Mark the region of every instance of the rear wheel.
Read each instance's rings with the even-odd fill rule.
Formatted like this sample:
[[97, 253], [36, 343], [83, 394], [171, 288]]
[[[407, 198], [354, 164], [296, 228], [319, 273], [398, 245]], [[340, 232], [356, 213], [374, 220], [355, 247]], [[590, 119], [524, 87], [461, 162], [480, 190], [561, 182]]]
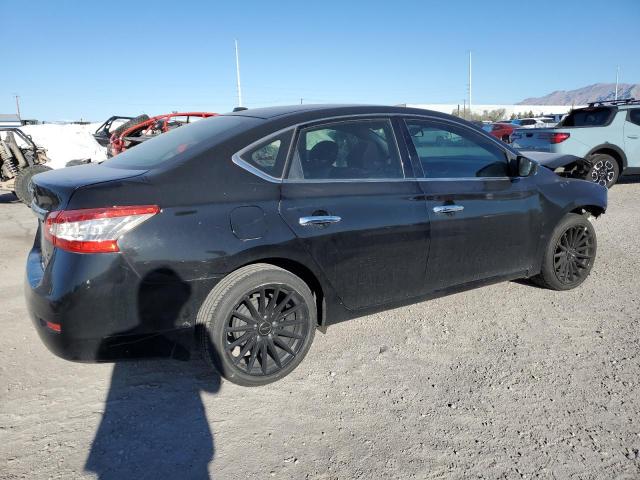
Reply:
[[198, 322], [202, 327], [202, 340], [205, 357], [224, 378], [235, 383], [246, 386], [257, 386], [270, 383], [286, 376], [298, 366], [310, 348], [315, 333], [316, 321], [316, 310], [313, 296], [307, 284], [289, 271], [267, 264], [257, 264], [244, 267], [232, 273], [224, 279], [211, 291], [198, 314]]
[[15, 193], [19, 200], [27, 205], [30, 205], [32, 200], [32, 195], [28, 187], [31, 180], [34, 175], [51, 170], [51, 168], [45, 165], [33, 165], [19, 171], [15, 178]]
[[595, 231], [590, 221], [585, 217], [581, 215], [570, 213], [555, 227], [545, 251], [540, 274], [532, 279], [538, 285], [555, 290], [568, 290], [579, 286], [589, 275], [596, 257], [597, 243]]
[[618, 180], [620, 173], [620, 167], [616, 159], [609, 155], [605, 154], [595, 154], [589, 158], [592, 165], [588, 172], [586, 179], [599, 184], [608, 188], [611, 188]]

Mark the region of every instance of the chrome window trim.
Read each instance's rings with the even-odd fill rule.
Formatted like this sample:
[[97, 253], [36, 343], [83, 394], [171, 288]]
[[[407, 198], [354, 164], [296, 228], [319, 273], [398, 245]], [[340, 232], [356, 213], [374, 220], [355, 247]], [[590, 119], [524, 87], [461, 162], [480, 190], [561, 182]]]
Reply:
[[267, 174], [261, 170], [255, 167], [244, 160], [236, 153], [232, 156], [232, 160], [234, 164], [252, 174], [272, 183], [282, 183], [282, 178], [273, 177]]
[[282, 183], [282, 177], [278, 178], [268, 174], [243, 159], [242, 155], [263, 144], [269, 141], [270, 139], [278, 137], [292, 130], [292, 136], [286, 156], [285, 161], [285, 165], [283, 169], [283, 175], [286, 168], [291, 150], [291, 145], [294, 139], [296, 126], [289, 126], [285, 128], [272, 133], [261, 138], [253, 142], [232, 155], [232, 161], [239, 167], [259, 177], [272, 183]]
[[299, 183], [303, 183], [307, 184], [314, 183], [324, 184], [329, 183], [348, 183], [352, 182], [369, 183], [378, 183], [401, 182], [406, 182], [410, 181], [415, 182], [417, 178], [402, 177], [404, 178], [365, 178], [343, 179], [284, 179], [282, 183], [294, 184]]
[[514, 177], [503, 176], [499, 177], [450, 177], [434, 178], [420, 177], [415, 180], [419, 181], [506, 181], [510, 181], [514, 178], [523, 178], [521, 177]]
[[[390, 121], [393, 118], [411, 118], [438, 121], [455, 125], [477, 134], [481, 133], [455, 120], [427, 114], [390, 112], [371, 112], [373, 113], [346, 114], [316, 119], [293, 124], [265, 136], [253, 142], [232, 155], [232, 161], [239, 167], [271, 183], [335, 183], [358, 182], [377, 182], [424, 181], [499, 180], [511, 179], [516, 177], [468, 177], [446, 178], [411, 177], [384, 179], [294, 179], [284, 178], [285, 173], [288, 174], [294, 145], [298, 138], [299, 130], [314, 126], [334, 123], [351, 119], [369, 117], [373, 120], [380, 117]], [[281, 135], [289, 130], [293, 131], [282, 176], [280, 178], [269, 175], [240, 158], [246, 152], [271, 138]], [[496, 139], [491, 136], [487, 135], [492, 142], [504, 152], [507, 159], [514, 153], [507, 149]], [[401, 163], [401, 167], [405, 176], [404, 166], [394, 126], [391, 124], [393, 137]]]

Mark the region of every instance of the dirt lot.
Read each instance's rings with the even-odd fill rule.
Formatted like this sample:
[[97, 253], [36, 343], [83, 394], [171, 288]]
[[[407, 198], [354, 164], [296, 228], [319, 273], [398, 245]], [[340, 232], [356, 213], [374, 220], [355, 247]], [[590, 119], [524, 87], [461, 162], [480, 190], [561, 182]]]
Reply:
[[35, 220], [28, 209], [0, 195], [0, 440], [0, 478], [206, 478], [238, 479], [251, 478], [475, 478], [640, 479], [640, 184], [636, 178], [612, 189], [608, 214], [595, 222], [600, 247], [592, 276], [576, 291], [557, 293], [518, 283], [504, 283], [348, 322], [330, 328], [327, 335], [318, 334], [309, 355], [299, 368], [283, 381], [258, 389], [240, 388], [211, 376], [202, 362], [157, 361], [98, 365], [69, 363], [53, 356], [41, 344], [26, 315], [22, 292], [23, 265], [34, 234]]

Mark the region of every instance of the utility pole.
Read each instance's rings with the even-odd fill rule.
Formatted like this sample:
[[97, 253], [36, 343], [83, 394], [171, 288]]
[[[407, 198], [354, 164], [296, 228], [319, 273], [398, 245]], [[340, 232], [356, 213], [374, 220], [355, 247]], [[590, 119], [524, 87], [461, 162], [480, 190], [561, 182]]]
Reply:
[[302, 106], [303, 102], [303, 98], [300, 98], [300, 103]]
[[617, 100], [618, 98], [618, 92], [619, 78], [619, 74], [620, 68], [618, 64], [616, 71], [616, 78], [615, 95], [614, 100]]
[[21, 120], [21, 115], [20, 111], [19, 100], [20, 96], [18, 94], [14, 94], [16, 103], [16, 109], [17, 115], [19, 120]]
[[472, 102], [472, 53], [470, 49], [469, 51], [468, 66], [468, 101], [469, 111], [471, 114]]
[[236, 68], [237, 84], [238, 107], [242, 107], [243, 106], [242, 101], [242, 97], [240, 77], [239, 55], [238, 48], [238, 42], [236, 38], [235, 43]]

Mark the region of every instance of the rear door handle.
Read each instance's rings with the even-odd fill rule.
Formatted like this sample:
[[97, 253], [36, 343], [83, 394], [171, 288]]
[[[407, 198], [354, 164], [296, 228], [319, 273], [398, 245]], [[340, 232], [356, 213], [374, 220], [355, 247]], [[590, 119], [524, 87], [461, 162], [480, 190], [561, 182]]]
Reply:
[[322, 225], [334, 223], [337, 223], [341, 221], [341, 217], [337, 216], [325, 215], [320, 216], [307, 216], [299, 218], [299, 224], [302, 226], [318, 225]]
[[436, 214], [453, 213], [465, 210], [464, 209], [464, 206], [458, 205], [447, 205], [443, 206], [439, 206], [433, 207], [433, 210]]
[[637, 135], [627, 135], [628, 138], [633, 139], [637, 139], [640, 137]]

